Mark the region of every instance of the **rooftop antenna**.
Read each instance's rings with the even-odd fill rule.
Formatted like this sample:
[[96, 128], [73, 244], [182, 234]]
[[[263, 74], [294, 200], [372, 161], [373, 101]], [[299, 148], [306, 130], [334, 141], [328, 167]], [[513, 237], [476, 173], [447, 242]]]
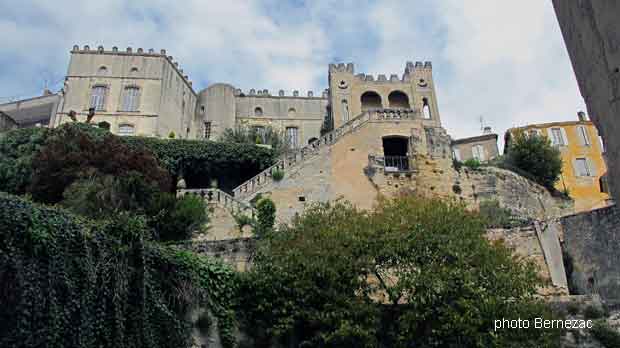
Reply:
[[480, 130], [483, 131], [484, 129], [484, 119], [482, 115], [479, 116]]

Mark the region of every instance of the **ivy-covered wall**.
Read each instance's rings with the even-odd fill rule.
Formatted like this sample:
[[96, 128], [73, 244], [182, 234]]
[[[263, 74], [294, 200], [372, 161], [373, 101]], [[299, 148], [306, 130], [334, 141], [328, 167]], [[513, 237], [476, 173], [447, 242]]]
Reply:
[[196, 307], [206, 308], [215, 318], [200, 322], [217, 322], [219, 335], [225, 348], [234, 345], [232, 304], [237, 282], [235, 273], [220, 263], [171, 246], [166, 246], [150, 240], [143, 218], [121, 215], [114, 219], [95, 222], [78, 217], [58, 209], [38, 205], [22, 198], [0, 193], [0, 221], [2, 225], [0, 238], [0, 347], [180, 347], [190, 347], [192, 339], [190, 332], [194, 324], [187, 320], [189, 311]]

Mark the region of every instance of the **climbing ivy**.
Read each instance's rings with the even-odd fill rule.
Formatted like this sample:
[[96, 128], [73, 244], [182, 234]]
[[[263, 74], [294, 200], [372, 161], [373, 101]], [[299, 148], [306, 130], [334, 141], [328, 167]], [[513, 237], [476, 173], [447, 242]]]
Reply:
[[234, 347], [232, 301], [231, 294], [236, 291], [236, 273], [220, 263], [171, 246], [162, 245], [149, 240], [144, 218], [119, 213], [114, 219], [96, 222], [75, 216], [62, 210], [37, 205], [26, 200], [5, 194], [0, 194], [0, 222], [3, 227], [0, 236], [0, 341], [0, 347], [189, 347], [192, 342], [190, 331], [193, 325], [187, 320], [190, 308], [206, 307], [217, 319], [223, 344], [227, 347]]

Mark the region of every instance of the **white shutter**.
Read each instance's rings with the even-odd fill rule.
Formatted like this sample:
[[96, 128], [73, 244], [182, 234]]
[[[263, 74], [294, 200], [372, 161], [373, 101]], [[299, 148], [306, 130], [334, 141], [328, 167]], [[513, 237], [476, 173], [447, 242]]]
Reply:
[[594, 163], [588, 158], [586, 159], [588, 167], [590, 174], [590, 176], [595, 177], [597, 176], [597, 169]]
[[553, 134], [552, 128], [547, 128], [548, 137], [551, 142], [551, 145], [556, 145], [555, 140]]
[[480, 161], [485, 161], [486, 159], [485, 150], [483, 146], [481, 145], [477, 145], [479, 154]]
[[563, 140], [563, 145], [566, 146], [568, 145], [568, 139], [567, 134], [564, 128], [562, 127], [560, 127], [561, 132]]

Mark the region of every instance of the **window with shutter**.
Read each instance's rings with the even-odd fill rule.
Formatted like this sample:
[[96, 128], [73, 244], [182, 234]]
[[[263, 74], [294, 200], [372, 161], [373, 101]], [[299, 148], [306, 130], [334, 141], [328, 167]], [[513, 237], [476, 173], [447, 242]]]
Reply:
[[103, 111], [105, 108], [105, 100], [107, 88], [106, 86], [93, 86], [91, 92], [90, 105], [88, 107], [93, 108], [97, 111]]
[[461, 157], [460, 150], [458, 148], [454, 148], [453, 151], [454, 159], [458, 160], [456, 161], [461, 161]]
[[289, 143], [292, 148], [297, 148], [298, 144], [298, 128], [296, 127], [287, 127], [286, 129], [286, 133], [287, 139]]
[[590, 141], [587, 133], [587, 129], [583, 126], [578, 126], [577, 129], [578, 136], [580, 143], [581, 146], [590, 146]]
[[590, 167], [589, 169], [588, 160], [585, 158], [576, 158], [574, 162], [575, 170], [575, 175], [584, 177], [587, 176], [591, 176]]

